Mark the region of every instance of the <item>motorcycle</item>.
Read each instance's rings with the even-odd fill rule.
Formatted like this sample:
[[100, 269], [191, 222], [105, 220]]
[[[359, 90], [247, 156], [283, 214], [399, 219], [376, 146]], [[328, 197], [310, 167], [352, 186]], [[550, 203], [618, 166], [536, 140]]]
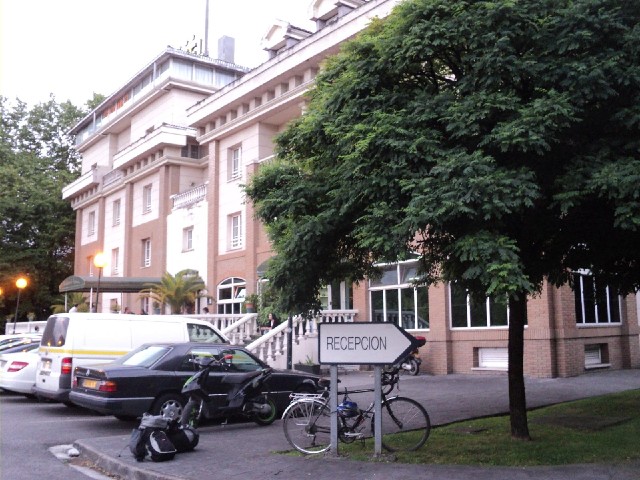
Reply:
[[418, 346], [403, 359], [399, 364], [400, 372], [406, 373], [414, 376], [419, 374], [420, 366], [422, 361], [419, 355], [419, 347], [426, 345], [426, 338], [421, 336], [417, 336], [415, 337], [418, 342]]
[[231, 370], [233, 355], [228, 352], [223, 352], [220, 356], [208, 359], [191, 360], [199, 365], [200, 370], [188, 379], [182, 389], [182, 393], [187, 396], [188, 400], [181, 414], [180, 423], [195, 428], [203, 418], [226, 417], [239, 414], [245, 416], [259, 425], [264, 426], [269, 425], [275, 421], [277, 414], [277, 409], [273, 400], [263, 392], [266, 382], [272, 374], [272, 368], [265, 368], [252, 372], [227, 374], [220, 379], [221, 386], [229, 388], [223, 405], [215, 405], [210, 402], [210, 396], [218, 392], [210, 392], [207, 386], [210, 373], [213, 368], [225, 371]]

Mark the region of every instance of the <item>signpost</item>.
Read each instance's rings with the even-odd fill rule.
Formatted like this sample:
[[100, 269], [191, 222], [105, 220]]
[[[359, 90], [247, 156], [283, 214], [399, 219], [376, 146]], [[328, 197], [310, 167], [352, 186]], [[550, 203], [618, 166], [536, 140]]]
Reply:
[[322, 323], [318, 325], [319, 357], [319, 364], [327, 364], [358, 365], [362, 364], [379, 365], [387, 365], [394, 364], [401, 360], [414, 349], [415, 338], [400, 327], [393, 323], [373, 323], [355, 322], [353, 323]]
[[371, 323], [358, 322], [354, 323], [322, 323], [318, 325], [319, 364], [330, 364], [331, 450], [334, 455], [338, 455], [338, 427], [337, 406], [338, 402], [337, 387], [337, 365], [361, 365], [365, 364], [374, 365], [374, 455], [380, 455], [382, 450], [381, 398], [382, 394], [381, 378], [382, 366], [396, 364], [410, 353], [413, 349], [417, 348], [416, 339], [394, 323]]

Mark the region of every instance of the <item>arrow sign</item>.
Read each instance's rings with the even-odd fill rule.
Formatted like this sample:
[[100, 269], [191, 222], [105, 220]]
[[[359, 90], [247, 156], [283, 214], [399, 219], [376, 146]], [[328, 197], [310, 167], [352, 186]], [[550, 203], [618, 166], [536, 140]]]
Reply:
[[363, 364], [378, 365], [395, 364], [409, 354], [417, 346], [416, 339], [402, 328], [393, 323], [374, 323], [357, 322], [353, 323], [322, 323], [318, 325], [319, 353], [319, 364], [359, 365]]

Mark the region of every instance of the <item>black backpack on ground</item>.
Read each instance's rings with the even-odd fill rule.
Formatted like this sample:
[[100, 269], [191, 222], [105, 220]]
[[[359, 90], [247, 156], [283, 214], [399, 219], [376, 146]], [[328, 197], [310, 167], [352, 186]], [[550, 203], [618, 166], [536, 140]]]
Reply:
[[179, 422], [174, 420], [169, 422], [167, 433], [169, 439], [175, 447], [178, 453], [190, 451], [196, 447], [199, 441], [199, 433], [195, 428], [183, 425], [179, 425]]
[[177, 451], [175, 447], [164, 430], [156, 430], [151, 432], [145, 446], [149, 454], [152, 461], [159, 462], [171, 460], [173, 459]]
[[169, 428], [169, 420], [160, 415], [155, 416], [145, 413], [142, 418], [139, 426], [132, 431], [129, 442], [129, 447], [131, 452], [137, 461], [143, 461], [148, 453], [153, 461], [164, 461], [173, 459], [176, 453], [176, 449], [169, 438], [167, 432]]

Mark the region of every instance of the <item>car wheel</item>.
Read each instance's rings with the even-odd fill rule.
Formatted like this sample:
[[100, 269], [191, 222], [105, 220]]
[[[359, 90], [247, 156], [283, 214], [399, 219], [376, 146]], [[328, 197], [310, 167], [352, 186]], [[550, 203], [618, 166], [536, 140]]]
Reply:
[[154, 401], [151, 411], [152, 415], [161, 415], [169, 419], [179, 419], [185, 404], [185, 402], [181, 395], [174, 393], [168, 393], [160, 396]]

